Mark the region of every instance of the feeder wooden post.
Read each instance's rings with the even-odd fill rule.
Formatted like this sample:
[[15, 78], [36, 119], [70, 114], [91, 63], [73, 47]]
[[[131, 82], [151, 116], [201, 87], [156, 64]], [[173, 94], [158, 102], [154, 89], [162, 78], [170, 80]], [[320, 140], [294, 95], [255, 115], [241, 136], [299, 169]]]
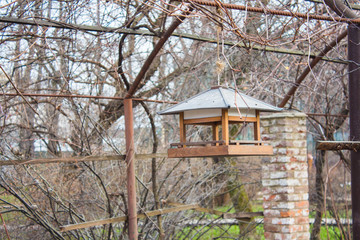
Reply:
[[229, 145], [229, 124], [228, 109], [222, 109], [222, 140], [225, 141], [225, 145]]
[[261, 141], [260, 130], [260, 113], [257, 109], [256, 112], [256, 122], [254, 124], [254, 140], [257, 141]]
[[134, 165], [135, 160], [134, 139], [133, 116], [133, 112], [132, 99], [124, 99], [125, 128], [126, 146], [126, 153], [127, 175], [127, 184], [128, 206], [128, 234], [130, 240], [138, 240], [137, 218], [136, 197], [136, 190], [135, 167], [135, 163]]
[[[186, 127], [184, 121], [184, 112], [181, 112], [179, 116], [180, 126], [179, 125], [180, 129], [180, 141], [181, 143], [185, 143], [186, 141]], [[184, 146], [185, 148], [185, 145]]]
[[[212, 126], [213, 140], [215, 141], [219, 141], [219, 128], [217, 123], [216, 123], [213, 125]], [[219, 143], [216, 143], [216, 146], [219, 146]]]

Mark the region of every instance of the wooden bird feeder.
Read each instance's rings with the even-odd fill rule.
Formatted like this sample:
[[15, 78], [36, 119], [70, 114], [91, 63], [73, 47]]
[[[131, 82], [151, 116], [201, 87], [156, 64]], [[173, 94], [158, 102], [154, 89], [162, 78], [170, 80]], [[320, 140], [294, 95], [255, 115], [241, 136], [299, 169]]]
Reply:
[[[274, 154], [272, 146], [266, 145], [261, 141], [260, 130], [260, 111], [271, 112], [281, 111], [282, 109], [273, 106], [228, 88], [220, 86], [216, 86], [191, 98], [162, 111], [158, 113], [162, 115], [179, 114], [180, 124], [180, 143], [171, 143], [171, 147], [168, 151], [168, 158], [198, 157], [233, 156], [270, 155]], [[212, 126], [213, 140], [204, 142], [188, 142], [186, 136], [186, 125], [208, 125]], [[254, 140], [230, 140], [229, 135], [229, 124], [243, 124], [248, 123], [253, 124], [254, 134]], [[221, 141], [219, 135], [220, 125], [221, 127]]]

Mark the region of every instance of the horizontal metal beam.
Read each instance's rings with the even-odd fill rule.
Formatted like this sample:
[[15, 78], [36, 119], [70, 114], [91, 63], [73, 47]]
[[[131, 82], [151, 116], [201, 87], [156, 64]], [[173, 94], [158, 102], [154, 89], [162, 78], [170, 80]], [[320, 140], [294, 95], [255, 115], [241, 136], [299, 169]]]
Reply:
[[[0, 161], [0, 166], [22, 165], [35, 164], [39, 164], [60, 163], [76, 163], [80, 162], [97, 161], [110, 161], [114, 160], [118, 161], [121, 160], [125, 160], [126, 156], [127, 155], [106, 155], [102, 156], [81, 156], [77, 157], [59, 158], [44, 158], [40, 159], [24, 160], [4, 160]], [[136, 159], [142, 159], [161, 158], [165, 158], [167, 157], [167, 153], [156, 153], [152, 154], [135, 154]]]
[[317, 20], [334, 22], [353, 23], [360, 23], [360, 19], [348, 18], [338, 17], [334, 17], [330, 16], [296, 12], [273, 9], [270, 9], [262, 7], [253, 7], [246, 5], [242, 5], [222, 3], [220, 1], [198, 0], [186, 0], [192, 3], [206, 6], [226, 8], [236, 10], [252, 12], [260, 13], [264, 14], [282, 16], [296, 18], [305, 19], [306, 21], [311, 20]]
[[[47, 94], [27, 93], [23, 93], [19, 92], [21, 93], [0, 93], [0, 96], [20, 96], [25, 97], [23, 96], [34, 97], [48, 97], [67, 98], [82, 98], [101, 99], [106, 99], [123, 101], [125, 99], [124, 97], [108, 96], [100, 96], [86, 95], [66, 94]], [[132, 98], [133, 101], [153, 102], [158, 103], [163, 103], [176, 104], [179, 102], [173, 101], [157, 100], [138, 98]]]
[[[101, 26], [94, 26], [71, 24], [56, 21], [34, 20], [26, 19], [22, 19], [7, 17], [0, 17], [0, 22], [18, 24], [29, 25], [67, 29], [81, 31], [86, 31], [104, 33], [111, 33], [126, 34], [148, 36], [157, 36], [158, 34], [149, 31], [118, 28], [105, 27]], [[308, 51], [285, 49], [287, 48], [279, 48], [271, 46], [266, 46], [251, 44], [246, 45], [242, 42], [225, 41], [223, 45], [234, 47], [245, 48], [251, 50], [293, 55], [302, 56], [307, 56], [313, 58], [317, 57], [320, 54], [316, 53], [308, 53]], [[170, 36], [181, 38], [217, 44], [217, 39], [201, 36], [183, 33], [174, 33]], [[347, 64], [347, 61], [341, 59], [337, 59], [325, 57], [320, 58], [325, 61], [343, 64]]]
[[[215, 226], [224, 225], [229, 225], [227, 226], [234, 225], [239, 225], [239, 223], [245, 223], [244, 221], [240, 221], [237, 219], [224, 219], [206, 220], [202, 220], [194, 219], [196, 220], [191, 220], [183, 221], [181, 225], [181, 226], [185, 227], [186, 226], [193, 226], [191, 227], [207, 225], [208, 226], [212, 226], [217, 225]], [[342, 218], [337, 221], [337, 220], [333, 218], [329, 218], [325, 219], [323, 218], [320, 225], [336, 226], [340, 223], [344, 225], [348, 224], [352, 225], [352, 219], [348, 219]], [[263, 224], [263, 219], [261, 218], [256, 218], [251, 222], [258, 224]], [[315, 218], [311, 218], [310, 220], [309, 218], [309, 224], [311, 225], [315, 222]]]
[[[201, 207], [197, 207], [199, 208], [195, 208], [194, 210], [200, 212], [212, 214], [220, 216], [223, 216], [226, 212], [219, 211], [214, 209], [205, 208]], [[173, 202], [167, 200], [163, 200], [164, 202], [164, 204], [166, 204], [170, 206], [174, 206], [176, 207], [181, 206], [185, 206], [185, 204]]]
[[[105, 219], [92, 221], [82, 223], [63, 226], [60, 227], [60, 231], [63, 232], [79, 229], [87, 228], [92, 227], [113, 223], [122, 222], [127, 220], [127, 216], [123, 216], [119, 217]], [[144, 214], [138, 214], [137, 217], [139, 219], [144, 219], [150, 217], [169, 213], [182, 211], [194, 209], [198, 208], [200, 206], [197, 204], [192, 204], [188, 205], [178, 206], [177, 207], [161, 209], [156, 210], [143, 213]]]
[[117, 33], [124, 34], [124, 33], [140, 35], [149, 35], [153, 36], [155, 34], [148, 31], [128, 29], [124, 28], [118, 28], [99, 26], [94, 26], [74, 24], [70, 24], [58, 21], [51, 20], [47, 20], [35, 19], [33, 20], [21, 18], [5, 17], [0, 17], [0, 22], [13, 24], [32, 25], [34, 26], [49, 27], [57, 28], [74, 30], [83, 31], [87, 31], [105, 33]]
[[351, 150], [356, 151], [360, 150], [360, 141], [318, 141], [317, 144], [316, 149], [319, 150], [329, 150], [333, 151], [344, 150]]
[[263, 212], [239, 212], [237, 213], [225, 213], [223, 217], [225, 218], [223, 219], [234, 219], [232, 218], [239, 219], [249, 218], [258, 217], [262, 217], [264, 216]]

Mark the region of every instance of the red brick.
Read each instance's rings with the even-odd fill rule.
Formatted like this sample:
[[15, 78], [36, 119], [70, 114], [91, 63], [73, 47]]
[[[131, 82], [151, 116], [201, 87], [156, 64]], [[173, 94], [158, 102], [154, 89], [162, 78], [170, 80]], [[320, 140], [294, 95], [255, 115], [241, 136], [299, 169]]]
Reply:
[[307, 201], [298, 201], [300, 202], [295, 202], [295, 208], [309, 208], [309, 202]]
[[281, 227], [282, 227], [281, 225], [267, 224], [265, 225], [264, 226], [265, 233], [266, 232], [278, 233], [281, 232]]
[[277, 196], [276, 194], [273, 194], [269, 196], [264, 196], [263, 199], [265, 201], [270, 201], [274, 200]]
[[288, 211], [281, 211], [280, 214], [281, 217], [292, 217], [301, 216], [302, 210], [290, 210]]
[[266, 232], [265, 230], [264, 235], [265, 239], [275, 239], [273, 237], [273, 233], [269, 232]]
[[295, 224], [309, 224], [309, 218], [307, 217], [299, 217], [295, 218]]
[[295, 186], [294, 188], [294, 192], [301, 193], [302, 193], [306, 192], [307, 194], [308, 190], [308, 186]]

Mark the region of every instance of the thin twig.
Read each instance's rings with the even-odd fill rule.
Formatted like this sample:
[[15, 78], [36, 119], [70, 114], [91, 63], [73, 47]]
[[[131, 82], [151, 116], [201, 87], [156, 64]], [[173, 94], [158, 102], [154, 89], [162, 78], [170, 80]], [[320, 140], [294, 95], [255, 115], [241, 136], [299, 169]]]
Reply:
[[0, 64], [0, 68], [7, 78], [15, 90], [23, 99], [34, 112], [35, 114], [40, 115], [37, 112], [25, 98], [21, 92], [20, 92], [11, 79], [2, 67]]
[[12, 240], [10, 238], [9, 232], [8, 232], [6, 224], [0, 211], [0, 217], [3, 223], [4, 228], [7, 236], [8, 240]]

